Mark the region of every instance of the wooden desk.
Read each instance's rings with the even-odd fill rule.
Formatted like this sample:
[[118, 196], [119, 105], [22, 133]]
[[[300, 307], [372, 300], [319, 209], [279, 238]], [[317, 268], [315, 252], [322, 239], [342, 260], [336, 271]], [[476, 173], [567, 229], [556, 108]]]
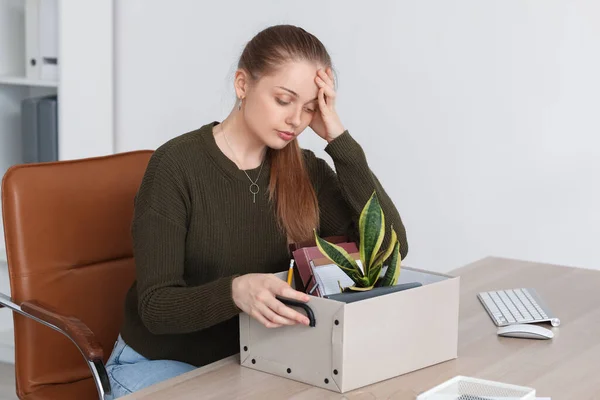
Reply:
[[[407, 399], [414, 399], [419, 394], [456, 375], [464, 375], [536, 388], [538, 396], [551, 396], [552, 400], [571, 400], [600, 399], [600, 271], [496, 258], [487, 258], [451, 272], [461, 276], [461, 285], [458, 359], [453, 360], [343, 394], [337, 393], [239, 366], [239, 356], [231, 357], [145, 389], [123, 398], [128, 400], [137, 399], [167, 400], [188, 399]], [[560, 327], [553, 329], [555, 336], [552, 340], [536, 340], [497, 337], [497, 329], [476, 297], [479, 291], [533, 287], [561, 321]]]

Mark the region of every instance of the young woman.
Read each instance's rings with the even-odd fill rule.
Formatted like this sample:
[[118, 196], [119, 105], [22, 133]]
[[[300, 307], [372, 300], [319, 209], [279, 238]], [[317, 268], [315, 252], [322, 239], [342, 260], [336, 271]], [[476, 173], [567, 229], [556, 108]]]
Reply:
[[[293, 289], [271, 274], [288, 269], [290, 257], [288, 243], [313, 239], [313, 228], [321, 236], [346, 235], [357, 242], [358, 216], [372, 193], [376, 191], [386, 217], [386, 226], [393, 225], [399, 237], [401, 256], [405, 257], [408, 250], [404, 226], [394, 205], [369, 167], [362, 148], [344, 127], [335, 108], [336, 95], [330, 57], [322, 43], [313, 35], [298, 27], [280, 24], [261, 31], [246, 46], [241, 56], [233, 83], [238, 100], [231, 112], [221, 123], [213, 122], [172, 139], [156, 150], [149, 163], [136, 199], [132, 230], [137, 279], [126, 298], [124, 323], [107, 367], [115, 398], [239, 352], [238, 314], [243, 310], [269, 328], [308, 323], [306, 316], [278, 301], [276, 295], [307, 302], [310, 296]], [[300, 148], [297, 138], [308, 126], [326, 142], [325, 151], [332, 157], [336, 172], [312, 152]]]

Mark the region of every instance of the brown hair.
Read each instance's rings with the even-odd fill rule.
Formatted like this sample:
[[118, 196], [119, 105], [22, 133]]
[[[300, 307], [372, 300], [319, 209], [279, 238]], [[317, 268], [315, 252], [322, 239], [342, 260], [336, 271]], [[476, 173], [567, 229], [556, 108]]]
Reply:
[[[293, 139], [284, 149], [276, 151], [268, 148], [271, 159], [271, 168], [269, 188], [270, 199], [276, 206], [279, 227], [288, 236], [288, 241], [295, 242], [310, 240], [314, 230], [319, 228], [319, 210], [316, 194], [309, 178], [302, 151], [297, 141]], [[309, 61], [331, 68], [331, 59], [324, 45], [313, 35], [301, 28], [290, 25], [275, 25], [261, 31], [245, 46], [238, 64], [238, 68], [246, 70], [254, 81], [273, 72], [283, 64], [292, 61]]]

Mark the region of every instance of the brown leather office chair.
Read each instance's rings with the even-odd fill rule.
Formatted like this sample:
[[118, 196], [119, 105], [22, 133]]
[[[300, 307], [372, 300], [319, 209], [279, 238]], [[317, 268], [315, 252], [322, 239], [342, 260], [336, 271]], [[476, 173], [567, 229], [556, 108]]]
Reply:
[[2, 180], [2, 210], [12, 299], [0, 293], [0, 305], [14, 310], [16, 388], [19, 399], [102, 399], [111, 392], [104, 366], [116, 341], [122, 320], [125, 294], [134, 280], [135, 271], [130, 233], [135, 195], [140, 185], [152, 151], [138, 151], [101, 157], [78, 160], [12, 166]]

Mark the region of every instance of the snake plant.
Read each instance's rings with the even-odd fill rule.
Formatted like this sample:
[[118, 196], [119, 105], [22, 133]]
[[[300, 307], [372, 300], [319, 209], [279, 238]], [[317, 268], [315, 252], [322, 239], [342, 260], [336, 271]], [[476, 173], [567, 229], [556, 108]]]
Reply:
[[[340, 268], [354, 283], [353, 287], [341, 288], [342, 290], [365, 291], [375, 287], [396, 285], [399, 276], [401, 265], [401, 257], [396, 233], [391, 225], [391, 238], [386, 251], [380, 251], [385, 233], [385, 217], [376, 194], [375, 190], [361, 212], [359, 222], [360, 244], [359, 242], [360, 258], [363, 269], [361, 269], [355, 259], [344, 249], [319, 237], [315, 229], [314, 233], [317, 246], [323, 254]], [[380, 277], [384, 264], [388, 265], [384, 276]]]

